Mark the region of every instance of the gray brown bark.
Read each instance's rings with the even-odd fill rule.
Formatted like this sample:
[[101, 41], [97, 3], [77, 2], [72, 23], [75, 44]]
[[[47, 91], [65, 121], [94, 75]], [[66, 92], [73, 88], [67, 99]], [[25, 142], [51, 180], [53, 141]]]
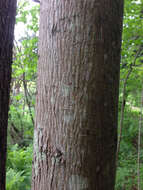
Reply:
[[40, 22], [39, 55], [37, 89], [36, 116], [34, 138], [33, 180], [32, 183], [32, 190], [77, 190], [81, 189], [88, 190], [113, 190], [115, 181], [115, 160], [117, 141], [117, 118], [120, 54], [122, 23], [123, 1], [119, 0], [44, 0], [41, 3]]
[[6, 166], [6, 154], [7, 138], [7, 134], [8, 114], [9, 101], [10, 89], [11, 74], [12, 54], [13, 43], [14, 29], [16, 11], [16, 0], [0, 0], [0, 190], [5, 190], [5, 186]]

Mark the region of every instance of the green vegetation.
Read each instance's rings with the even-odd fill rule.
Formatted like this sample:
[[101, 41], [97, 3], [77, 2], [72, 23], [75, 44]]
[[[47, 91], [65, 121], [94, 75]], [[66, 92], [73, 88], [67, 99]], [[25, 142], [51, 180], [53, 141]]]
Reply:
[[[11, 86], [11, 93], [9, 117], [8, 144], [7, 175], [7, 190], [30, 190], [32, 159], [32, 145], [33, 137], [34, 115], [34, 111], [36, 88], [36, 72], [38, 53], [37, 43], [38, 41], [38, 27], [39, 5], [24, 0], [19, 2], [17, 13], [17, 20], [16, 25], [22, 24], [25, 28], [25, 33], [15, 41], [14, 53], [13, 76]], [[142, 33], [143, 25], [143, 2], [141, 1], [126, 0], [125, 3], [122, 46], [121, 65], [120, 85], [119, 106], [119, 127], [118, 131], [120, 135], [121, 116], [123, 116], [122, 130], [118, 164], [116, 182], [116, 190], [136, 190], [137, 186], [139, 173], [138, 172], [138, 161], [139, 145], [138, 143], [139, 123], [141, 123], [141, 96], [143, 89], [143, 31]], [[140, 186], [143, 190], [143, 142], [142, 144], [143, 136], [143, 126], [141, 129], [140, 161]]]
[[32, 156], [32, 146], [29, 146], [25, 148], [19, 148], [17, 144], [15, 145], [13, 145], [8, 151], [7, 169], [7, 184], [6, 189], [9, 190], [29, 190], [30, 188], [31, 178], [31, 174]]
[[38, 26], [39, 6], [35, 3], [31, 3], [28, 1], [19, 1], [18, 6], [17, 15], [16, 30], [21, 30], [20, 26], [22, 25], [22, 34], [16, 37], [14, 48], [14, 61], [12, 69], [13, 71], [12, 75], [11, 92], [10, 104], [8, 134], [8, 147], [7, 170], [7, 183], [6, 190], [29, 190], [31, 182], [32, 162], [32, 154], [33, 144], [32, 146], [33, 139], [34, 117], [34, 111], [36, 88], [35, 82], [36, 80], [37, 56]]
[[[116, 184], [116, 190], [136, 190], [138, 186], [137, 187], [138, 175], [138, 147], [139, 149], [138, 141], [138, 137], [141, 109], [141, 96], [143, 88], [143, 35], [142, 31], [143, 25], [143, 2], [136, 1], [130, 0], [126, 0], [125, 3], [124, 17], [123, 28], [122, 53], [121, 58], [121, 67], [120, 82], [119, 115], [119, 127], [118, 131], [120, 135], [121, 114], [124, 105], [124, 113], [122, 131], [118, 165], [117, 171]], [[140, 188], [143, 189], [143, 145], [142, 140], [143, 128], [142, 126], [140, 137], [141, 135], [140, 160]], [[123, 92], [124, 94], [124, 100], [123, 99]], [[122, 106], [122, 101], [124, 102]]]

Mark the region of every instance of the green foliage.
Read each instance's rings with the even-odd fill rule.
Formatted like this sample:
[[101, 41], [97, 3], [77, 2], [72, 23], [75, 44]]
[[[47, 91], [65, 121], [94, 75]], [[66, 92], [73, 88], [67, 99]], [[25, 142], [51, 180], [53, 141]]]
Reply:
[[[125, 3], [124, 15], [123, 32], [122, 52], [122, 66], [126, 66], [125, 65], [128, 67], [134, 60], [134, 57], [137, 52], [140, 45], [143, 45], [143, 35], [142, 30], [143, 26], [143, 22], [142, 15], [143, 17], [142, 11], [142, 7], [143, 9], [142, 3], [137, 3], [137, 1], [130, 0], [126, 0]], [[139, 56], [137, 61], [139, 65], [140, 63], [141, 58]]]
[[[121, 146], [120, 145], [119, 161], [117, 170], [116, 183], [116, 190], [137, 190], [137, 177], [138, 179], [137, 170], [138, 144], [138, 130], [140, 113], [141, 95], [141, 91], [143, 87], [142, 85], [143, 79], [143, 57], [142, 59], [143, 53], [143, 34], [142, 30], [143, 26], [143, 4], [142, 0], [140, 1], [130, 0], [126, 0], [125, 3], [124, 17], [123, 28], [123, 33], [121, 63], [120, 85], [119, 106], [119, 122], [120, 120], [121, 107], [123, 92], [123, 88], [125, 80], [130, 70], [131, 72], [126, 84], [125, 101], [126, 102], [125, 109], [124, 120], [123, 124]], [[142, 166], [140, 172], [141, 185], [141, 189], [143, 189], [143, 182], [142, 184], [143, 178]], [[143, 157], [141, 152], [141, 159], [140, 163], [143, 167]], [[141, 135], [141, 149], [143, 148], [142, 141], [143, 139]], [[117, 132], [120, 133], [120, 128]], [[143, 128], [141, 132], [143, 135]]]
[[13, 144], [17, 143], [21, 146], [26, 146], [32, 142], [33, 134], [34, 109], [35, 101], [36, 86], [35, 84], [36, 78], [37, 60], [38, 56], [37, 54], [38, 50], [37, 46], [38, 42], [37, 32], [38, 34], [38, 25], [39, 5], [35, 4], [32, 4], [28, 1], [18, 1], [18, 5], [16, 21], [17, 25], [22, 22], [23, 28], [26, 32], [19, 38], [15, 41], [14, 52], [14, 62], [12, 66], [12, 70], [11, 97], [10, 101], [9, 122], [9, 127], [8, 144]]
[[35, 4], [31, 4], [28, 0], [27, 1], [23, 0], [24, 1], [18, 1], [18, 5], [16, 23], [16, 31], [18, 25], [22, 24], [24, 32], [18, 38], [16, 37], [14, 48], [14, 62], [12, 68], [11, 96], [10, 101], [9, 120], [8, 137], [8, 147], [7, 170], [7, 179], [6, 190], [29, 190], [31, 182], [32, 154], [33, 129], [34, 108], [35, 102], [36, 85], [35, 84], [36, 79], [36, 75], [38, 51], [37, 45], [38, 37], [38, 25], [39, 5]]
[[19, 190], [21, 185], [21, 183], [23, 183], [25, 176], [22, 175], [22, 172], [17, 172], [12, 169], [9, 169], [7, 172], [7, 180], [6, 189], [9, 190], [15, 190], [13, 189], [18, 190]]
[[[127, 105], [125, 110], [124, 123], [123, 131], [122, 136], [121, 146], [120, 150], [118, 167], [117, 171], [116, 182], [116, 190], [122, 190], [120, 189], [131, 190], [136, 189], [137, 185], [137, 163], [138, 139], [138, 130], [140, 109], [138, 108], [132, 107], [131, 105]], [[141, 166], [143, 163], [143, 150], [141, 153]], [[143, 173], [141, 173], [141, 179], [143, 179]], [[141, 183], [141, 190], [143, 187], [143, 183]], [[142, 132], [143, 134], [143, 130], [142, 128]], [[143, 144], [142, 147], [143, 149]], [[142, 170], [141, 168], [141, 170], [140, 173]]]
[[28, 190], [30, 189], [31, 177], [32, 159], [32, 146], [30, 146], [24, 149], [18, 147], [17, 143], [16, 145], [12, 146], [8, 151], [7, 168], [7, 184], [6, 189], [9, 190]]

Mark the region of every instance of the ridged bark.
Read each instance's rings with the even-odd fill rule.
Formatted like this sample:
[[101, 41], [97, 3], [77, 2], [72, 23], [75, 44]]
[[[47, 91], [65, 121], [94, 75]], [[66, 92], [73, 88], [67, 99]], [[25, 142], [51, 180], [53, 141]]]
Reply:
[[8, 114], [9, 101], [10, 91], [11, 72], [12, 56], [13, 41], [14, 33], [14, 29], [16, 10], [16, 0], [0, 0], [0, 190], [5, 190], [5, 186], [6, 168], [6, 154], [7, 138], [7, 134]]
[[32, 185], [32, 190], [78, 190], [82, 189], [87, 190], [113, 190], [115, 181], [115, 160], [117, 140], [117, 121], [120, 55], [121, 40], [123, 5], [123, 0], [42, 0], [41, 4], [40, 19], [39, 54], [37, 89], [36, 116], [34, 138], [33, 180]]

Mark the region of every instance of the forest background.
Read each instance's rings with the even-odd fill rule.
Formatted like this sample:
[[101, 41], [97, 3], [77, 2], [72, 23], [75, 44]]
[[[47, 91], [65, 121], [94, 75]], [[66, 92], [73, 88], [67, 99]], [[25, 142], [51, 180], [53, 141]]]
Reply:
[[[38, 46], [39, 8], [40, 8], [39, 4], [27, 0], [22, 0], [18, 2], [17, 16], [16, 20], [14, 48], [13, 63], [12, 70], [13, 68], [11, 87], [10, 109], [9, 114], [8, 139], [7, 175], [7, 181], [6, 190], [29, 190], [31, 182], [32, 164], [33, 135], [34, 123], [34, 110], [36, 90], [36, 74], [38, 55]], [[127, 190], [137, 190], [139, 183], [142, 190], [143, 188], [143, 129], [142, 125], [143, 103], [143, 1], [126, 0], [124, 8], [124, 16], [123, 29], [122, 46], [120, 78], [119, 110], [118, 139], [117, 164], [116, 190], [126, 189]]]

